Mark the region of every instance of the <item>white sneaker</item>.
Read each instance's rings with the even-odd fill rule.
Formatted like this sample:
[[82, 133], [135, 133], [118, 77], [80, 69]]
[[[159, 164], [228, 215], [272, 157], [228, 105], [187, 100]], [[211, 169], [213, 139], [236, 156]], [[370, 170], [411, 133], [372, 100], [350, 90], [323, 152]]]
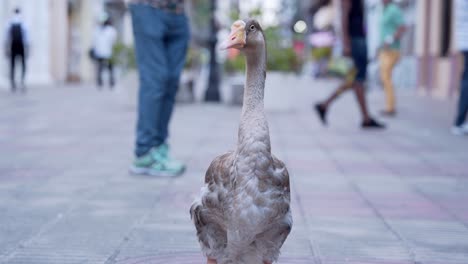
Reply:
[[453, 126], [451, 129], [451, 133], [454, 135], [458, 136], [462, 136], [466, 134], [468, 134], [468, 130], [465, 130], [465, 128], [461, 126]]
[[461, 127], [463, 129], [464, 133], [468, 134], [468, 123], [464, 123]]

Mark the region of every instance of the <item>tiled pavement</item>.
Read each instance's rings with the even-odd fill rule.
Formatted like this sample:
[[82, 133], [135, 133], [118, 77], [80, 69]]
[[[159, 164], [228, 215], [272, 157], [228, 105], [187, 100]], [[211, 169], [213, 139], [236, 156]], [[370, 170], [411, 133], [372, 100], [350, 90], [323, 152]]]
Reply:
[[[46, 87], [34, 89], [24, 97], [0, 91], [0, 263], [64, 264], [68, 263], [145, 264], [173, 263], [178, 264], [203, 263], [187, 209], [201, 186], [206, 168], [215, 156], [235, 146], [240, 108], [218, 105], [179, 105], [173, 121], [171, 142], [175, 155], [186, 161], [189, 169], [183, 177], [171, 180], [129, 176], [126, 171], [132, 157], [132, 147], [135, 118], [133, 99], [134, 90], [106, 91], [99, 92], [90, 87]], [[330, 127], [322, 128], [310, 109], [311, 102], [330, 91], [330, 82], [309, 82], [290, 88], [295, 95], [293, 111], [273, 111], [268, 113], [274, 153], [286, 162], [291, 175], [294, 228], [285, 245], [279, 263], [288, 264], [468, 264], [468, 138], [453, 137], [448, 132], [454, 110], [454, 101], [439, 101], [415, 96], [411, 91], [400, 92], [399, 117], [388, 121], [390, 129], [380, 132], [362, 132], [357, 126], [359, 119], [353, 96], [345, 95], [330, 112]], [[382, 100], [380, 91], [370, 94], [372, 108], [378, 110]]]

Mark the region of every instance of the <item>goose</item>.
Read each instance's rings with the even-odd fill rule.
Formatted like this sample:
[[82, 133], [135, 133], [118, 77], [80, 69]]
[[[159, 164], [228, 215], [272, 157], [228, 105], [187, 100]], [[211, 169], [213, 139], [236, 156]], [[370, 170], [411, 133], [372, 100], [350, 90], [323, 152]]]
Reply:
[[264, 92], [266, 73], [266, 43], [262, 29], [257, 21], [252, 19], [234, 21], [228, 38], [223, 45], [225, 49], [232, 48], [238, 49], [243, 52], [246, 58], [246, 77], [243, 103], [236, 149], [214, 159], [208, 169], [205, 176], [205, 184], [202, 188], [200, 197], [194, 201], [190, 209], [190, 214], [196, 229], [199, 242], [208, 264], [270, 264], [277, 261], [281, 247], [292, 229], [292, 218], [290, 208], [290, 190], [289, 175], [284, 163], [271, 154], [271, 148], [268, 124], [264, 112]]

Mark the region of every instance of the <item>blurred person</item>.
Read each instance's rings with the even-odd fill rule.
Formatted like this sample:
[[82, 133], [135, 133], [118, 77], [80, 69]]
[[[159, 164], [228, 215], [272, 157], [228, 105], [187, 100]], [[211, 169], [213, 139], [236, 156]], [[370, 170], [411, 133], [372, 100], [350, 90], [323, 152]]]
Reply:
[[129, 5], [132, 16], [133, 29], [135, 40], [136, 56], [139, 74], [139, 98], [135, 153], [136, 157], [130, 169], [133, 174], [145, 174], [155, 176], [164, 176], [168, 177], [181, 175], [185, 169], [185, 165], [181, 162], [174, 159], [169, 155], [168, 138], [168, 129], [175, 102], [175, 98], [179, 83], [180, 76], [184, 65], [190, 36], [188, 20], [184, 12], [184, 0], [131, 0]]
[[117, 39], [117, 31], [112, 25], [110, 18], [108, 18], [98, 27], [94, 34], [93, 47], [92, 52], [93, 52], [92, 56], [95, 60], [97, 64], [97, 84], [100, 89], [103, 84], [102, 76], [104, 68], [107, 68], [109, 75], [109, 83], [111, 90], [115, 84], [113, 66], [112, 57], [113, 53], [113, 49]]
[[5, 32], [5, 52], [7, 57], [10, 61], [10, 71], [11, 91], [14, 92], [16, 91], [15, 73], [16, 63], [18, 59], [20, 60], [22, 69], [21, 76], [21, 87], [23, 92], [27, 91], [24, 83], [26, 71], [26, 58], [28, 54], [29, 45], [28, 32], [26, 27], [23, 22], [21, 15], [21, 11], [19, 8], [15, 8], [13, 16], [7, 25]]
[[468, 123], [466, 123], [466, 119], [468, 110], [468, 0], [456, 0], [455, 5], [455, 36], [458, 50], [463, 54], [464, 66], [460, 87], [460, 92], [458, 105], [458, 109], [455, 120], [454, 125], [452, 128], [452, 133], [456, 135], [468, 135]]
[[384, 89], [386, 100], [386, 104], [385, 108], [382, 112], [383, 115], [389, 116], [393, 116], [396, 114], [395, 105], [395, 97], [394, 88], [392, 80], [392, 72], [400, 57], [400, 41], [405, 31], [404, 19], [403, 14], [399, 7], [391, 0], [383, 0], [384, 7], [380, 27], [380, 32], [381, 48], [379, 53], [380, 69], [380, 74]]
[[366, 79], [367, 65], [367, 47], [364, 20], [364, 0], [341, 0], [342, 11], [341, 16], [343, 51], [344, 56], [352, 58], [355, 67], [357, 71], [355, 78], [352, 80], [346, 80], [331, 94], [329, 98], [324, 101], [320, 102], [315, 105], [315, 109], [319, 117], [323, 124], [327, 124], [327, 113], [331, 104], [344, 92], [350, 89], [354, 91], [361, 111], [362, 119], [361, 127], [365, 129], [377, 128], [381, 129], [386, 127], [372, 118], [368, 111], [365, 92], [364, 83]]
[[333, 26], [333, 23], [335, 15], [333, 4], [331, 0], [320, 0], [310, 9], [310, 13], [313, 18], [313, 32], [310, 36], [310, 41], [312, 45], [312, 58], [315, 63], [314, 76], [319, 77], [325, 73], [327, 64], [331, 57], [335, 38]]

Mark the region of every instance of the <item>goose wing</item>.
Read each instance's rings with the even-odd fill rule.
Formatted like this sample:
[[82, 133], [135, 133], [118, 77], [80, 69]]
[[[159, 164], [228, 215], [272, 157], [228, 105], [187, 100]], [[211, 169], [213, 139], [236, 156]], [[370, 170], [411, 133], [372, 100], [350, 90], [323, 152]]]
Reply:
[[205, 186], [202, 188], [200, 198], [193, 203], [190, 209], [190, 213], [196, 229], [198, 238], [203, 251], [207, 257], [217, 259], [223, 256], [227, 242], [226, 223], [225, 213], [229, 207], [228, 196], [230, 189], [230, 174], [233, 162], [233, 155], [231, 151], [214, 159], [207, 171], [205, 175]]

